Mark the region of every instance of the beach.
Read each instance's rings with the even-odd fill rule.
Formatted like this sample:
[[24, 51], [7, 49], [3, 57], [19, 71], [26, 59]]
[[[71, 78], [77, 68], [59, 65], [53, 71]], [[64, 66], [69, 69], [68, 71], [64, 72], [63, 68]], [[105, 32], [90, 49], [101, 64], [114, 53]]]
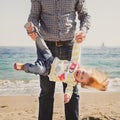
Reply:
[[[120, 120], [120, 92], [80, 92], [80, 120]], [[17, 96], [0, 96], [0, 120], [37, 120], [38, 114], [38, 97], [40, 96], [34, 95], [36, 96], [30, 95], [21, 95]], [[55, 93], [54, 111], [53, 114], [53, 120], [65, 120], [64, 112], [63, 95], [62, 93]]]

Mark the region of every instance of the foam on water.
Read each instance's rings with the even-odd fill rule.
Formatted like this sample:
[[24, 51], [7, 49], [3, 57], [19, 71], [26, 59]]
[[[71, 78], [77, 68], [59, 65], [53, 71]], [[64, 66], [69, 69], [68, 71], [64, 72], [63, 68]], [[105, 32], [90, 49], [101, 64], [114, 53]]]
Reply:
[[[2, 80], [0, 82], [0, 95], [4, 96], [9, 95], [39, 95], [40, 89], [39, 84], [39, 80], [31, 80], [27, 82], [19, 80], [18, 81]], [[106, 92], [120, 92], [120, 78], [117, 78], [113, 79], [109, 79], [109, 84]], [[79, 91], [82, 92], [100, 92], [100, 91], [90, 88], [91, 89], [81, 88], [80, 84], [79, 86]], [[54, 90], [58, 93], [62, 93], [62, 84], [61, 82], [57, 82], [56, 85], [56, 89]]]

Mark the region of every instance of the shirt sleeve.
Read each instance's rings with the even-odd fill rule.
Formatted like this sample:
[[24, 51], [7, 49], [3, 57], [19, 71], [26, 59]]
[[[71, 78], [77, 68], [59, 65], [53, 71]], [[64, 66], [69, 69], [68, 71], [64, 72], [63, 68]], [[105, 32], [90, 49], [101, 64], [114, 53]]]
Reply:
[[40, 0], [31, 0], [31, 8], [30, 13], [28, 18], [28, 22], [32, 22], [38, 29], [39, 27], [39, 22], [40, 18], [41, 8]]
[[71, 98], [73, 91], [73, 86], [71, 84], [67, 84], [66, 91], [64, 92], [70, 95]]
[[86, 32], [89, 30], [90, 26], [90, 14], [89, 16], [88, 11], [86, 7], [86, 3], [85, 0], [78, 0], [75, 7], [78, 14], [78, 18], [80, 21], [80, 30], [82, 30]]

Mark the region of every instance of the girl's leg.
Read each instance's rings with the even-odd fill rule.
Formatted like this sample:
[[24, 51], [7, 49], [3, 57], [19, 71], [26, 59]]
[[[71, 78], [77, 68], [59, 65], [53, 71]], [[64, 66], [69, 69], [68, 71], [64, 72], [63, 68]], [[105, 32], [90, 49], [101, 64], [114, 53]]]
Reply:
[[[37, 53], [37, 54], [40, 53], [43, 57], [43, 58], [45, 61], [49, 59], [51, 56], [52, 58], [52, 54], [50, 50], [46, 44], [44, 40], [40, 34], [38, 34], [38, 37], [36, 41]], [[39, 57], [39, 56], [38, 55], [38, 57]]]
[[46, 66], [46, 71], [44, 75], [48, 75], [50, 71], [51, 65], [54, 59], [54, 57], [53, 57], [51, 52], [50, 49], [49, 49], [41, 35], [38, 33], [38, 37], [36, 41], [36, 46], [37, 50], [38, 62], [39, 60], [43, 62], [41, 63], [44, 63], [45, 68]]
[[32, 73], [46, 76], [48, 75], [50, 71], [51, 65], [54, 59], [51, 52], [47, 46], [45, 42], [39, 33], [37, 40], [36, 41], [37, 55], [37, 60], [34, 65], [29, 63], [26, 63], [24, 66], [24, 68], [25, 72], [30, 73]]

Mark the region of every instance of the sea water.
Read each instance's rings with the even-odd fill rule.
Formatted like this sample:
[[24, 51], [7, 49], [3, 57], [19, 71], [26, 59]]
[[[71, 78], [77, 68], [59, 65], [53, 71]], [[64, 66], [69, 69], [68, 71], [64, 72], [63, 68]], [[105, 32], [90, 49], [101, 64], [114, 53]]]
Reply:
[[[81, 52], [81, 59], [80, 64], [81, 62], [81, 66], [85, 66], [98, 69], [106, 73], [110, 81], [110, 89], [114, 91], [115, 90], [120, 91], [120, 47], [82, 47]], [[32, 84], [34, 84], [33, 80], [37, 80], [38, 84], [39, 84], [39, 76], [37, 75], [26, 73], [22, 71], [17, 71], [13, 69], [13, 66], [15, 62], [26, 63], [33, 63], [35, 62], [37, 58], [36, 51], [35, 47], [0, 47], [0, 81], [16, 81], [14, 82], [23, 81], [21, 84], [30, 80], [32, 80]], [[39, 85], [37, 86], [39, 87]], [[36, 84], [36, 81], [35, 82]], [[19, 83], [20, 85], [20, 82]]]

